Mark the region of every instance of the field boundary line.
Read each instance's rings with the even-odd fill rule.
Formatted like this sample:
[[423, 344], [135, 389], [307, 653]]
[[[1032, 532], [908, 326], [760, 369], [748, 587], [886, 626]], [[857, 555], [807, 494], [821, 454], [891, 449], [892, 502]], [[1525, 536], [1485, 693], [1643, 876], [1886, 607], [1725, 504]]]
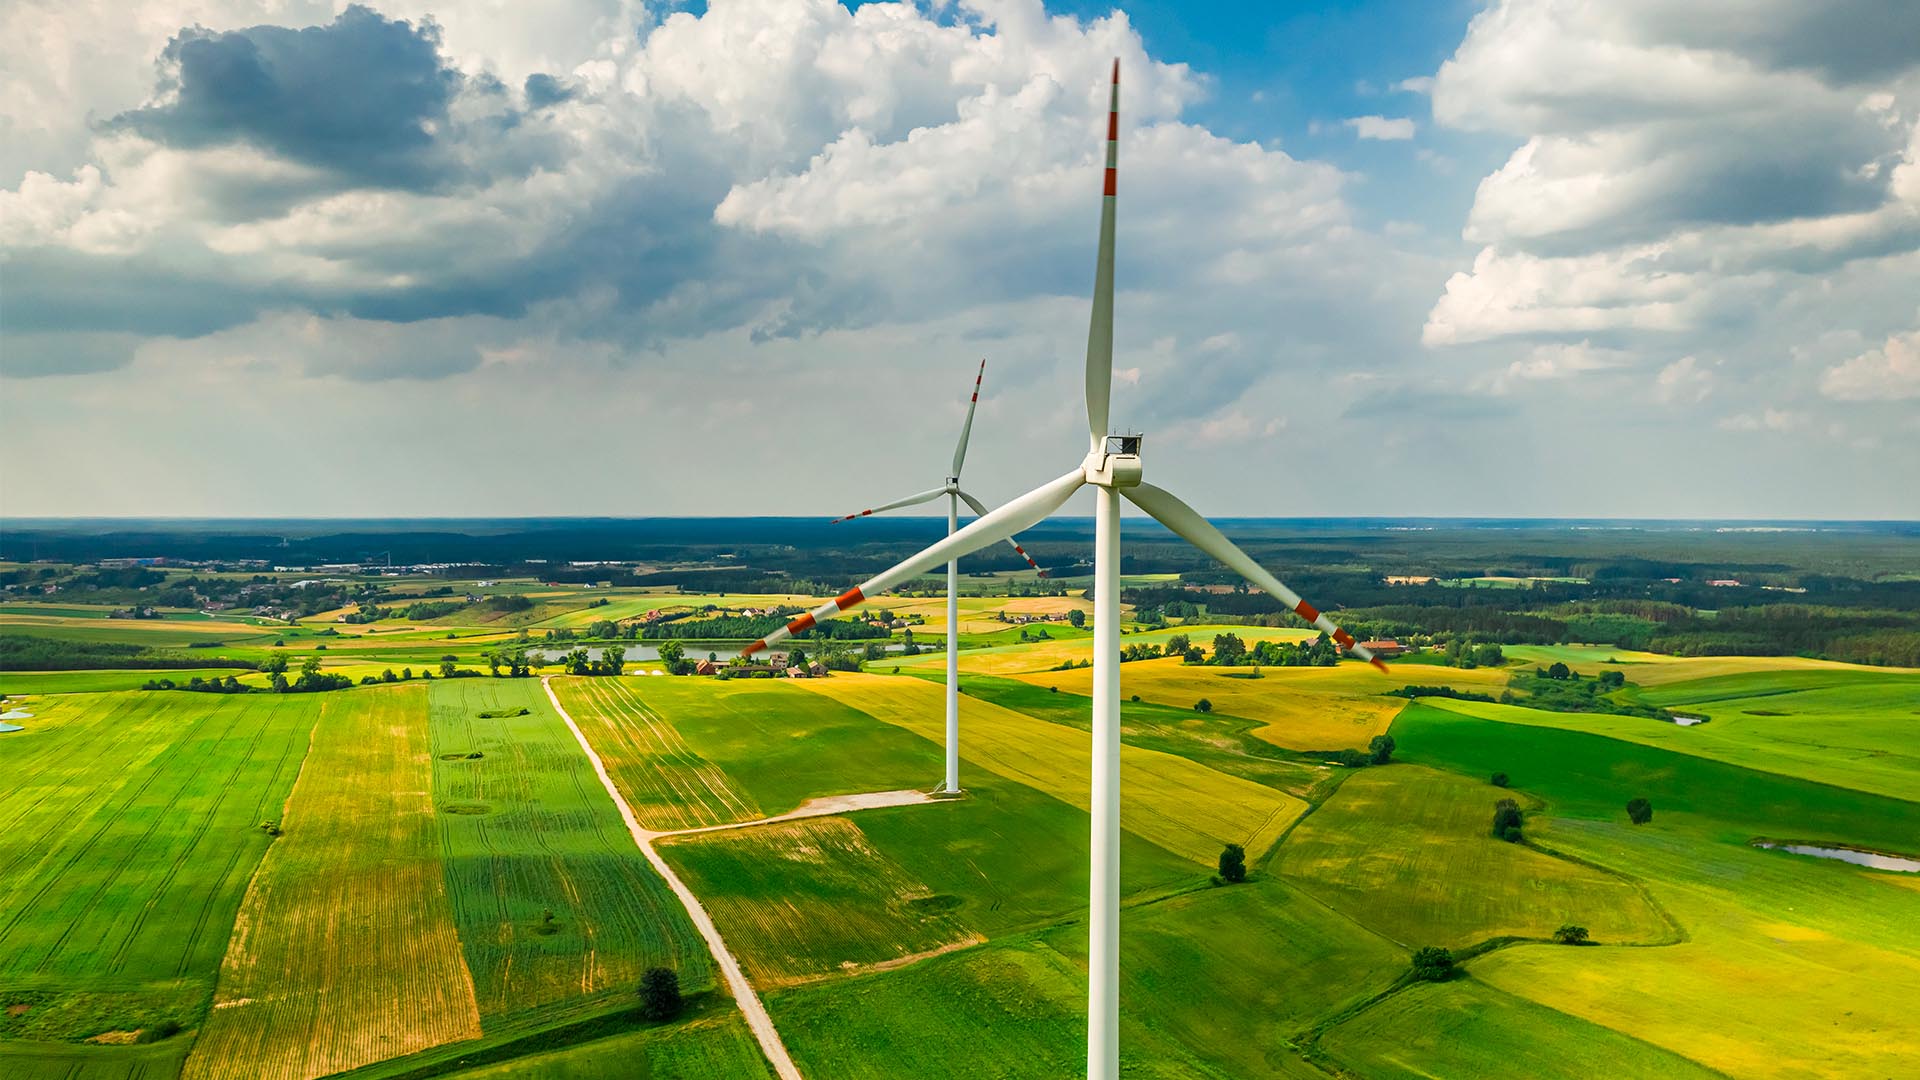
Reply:
[[763, 1004], [699, 900], [655, 850], [651, 842], [653, 834], [643, 828], [580, 727], [562, 705], [552, 687], [551, 676], [542, 676], [542, 685], [552, 705], [574, 735], [621, 814], [637, 847], [678, 897], [711, 952], [763, 1052], [781, 1080], [803, 1080]]

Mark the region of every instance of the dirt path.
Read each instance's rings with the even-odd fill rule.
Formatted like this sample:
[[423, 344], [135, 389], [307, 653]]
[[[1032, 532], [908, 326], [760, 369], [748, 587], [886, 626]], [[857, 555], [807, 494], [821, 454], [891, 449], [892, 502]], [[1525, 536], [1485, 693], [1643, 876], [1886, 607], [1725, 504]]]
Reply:
[[573, 733], [606, 790], [615, 803], [637, 847], [675, 893], [710, 950], [764, 1054], [781, 1080], [803, 1080], [768, 1013], [701, 903], [653, 847], [655, 838], [751, 827], [800, 818], [828, 815], [855, 810], [912, 804], [933, 801], [924, 793], [916, 791], [894, 791], [829, 797], [811, 800], [789, 813], [755, 820], [656, 833], [641, 826], [586, 736], [560, 702], [551, 685], [551, 676], [542, 676], [542, 684], [554, 708]]

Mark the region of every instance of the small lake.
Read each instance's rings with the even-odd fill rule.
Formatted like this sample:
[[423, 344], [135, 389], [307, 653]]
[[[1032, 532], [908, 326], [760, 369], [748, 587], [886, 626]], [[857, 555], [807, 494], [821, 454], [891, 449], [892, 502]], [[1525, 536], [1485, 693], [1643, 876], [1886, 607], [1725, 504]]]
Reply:
[[1837, 860], [1874, 869], [1910, 873], [1920, 873], [1920, 858], [1905, 857], [1851, 848], [1787, 843], [1755, 840], [1752, 846], [1769, 850], [1777, 850], [1797, 854]]

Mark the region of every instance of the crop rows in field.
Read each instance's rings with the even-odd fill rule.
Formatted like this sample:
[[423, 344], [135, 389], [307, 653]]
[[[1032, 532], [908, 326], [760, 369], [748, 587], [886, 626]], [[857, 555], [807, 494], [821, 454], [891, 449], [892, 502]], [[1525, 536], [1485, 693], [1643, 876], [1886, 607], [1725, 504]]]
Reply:
[[326, 695], [309, 756], [287, 805], [283, 835], [265, 857], [249, 890], [223, 961], [216, 1001], [183, 1071], [188, 1080], [305, 1080], [480, 1034], [478, 1010], [446, 892], [434, 814], [424, 686], [408, 686]]
[[737, 788], [723, 771], [696, 753], [669, 720], [645, 702], [623, 678], [555, 679], [553, 684], [564, 706], [582, 727], [622, 791], [638, 820], [649, 829], [663, 831], [756, 819], [765, 815], [751, 796]]
[[434, 792], [447, 882], [482, 1016], [490, 1018], [586, 995], [630, 990], [649, 966], [673, 967], [689, 992], [711, 981], [710, 958], [679, 904], [639, 852], [576, 742], [534, 680], [463, 679], [433, 684], [431, 695]]
[[276, 816], [299, 768], [318, 703], [310, 699], [123, 693], [42, 699], [28, 731], [10, 735], [0, 766], [0, 999], [35, 1004], [19, 1017], [0, 1020], [9, 1035], [77, 1039], [168, 1019], [190, 1025], [212, 981], [249, 876], [269, 843], [258, 825]]

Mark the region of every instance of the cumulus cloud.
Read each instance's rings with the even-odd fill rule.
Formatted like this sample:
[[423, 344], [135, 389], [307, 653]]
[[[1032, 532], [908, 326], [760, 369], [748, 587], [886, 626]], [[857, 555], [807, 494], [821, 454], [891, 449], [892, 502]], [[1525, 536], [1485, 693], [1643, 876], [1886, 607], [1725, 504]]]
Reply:
[[1762, 431], [1785, 432], [1805, 426], [1809, 420], [1804, 413], [1788, 410], [1766, 408], [1757, 413], [1745, 413], [1732, 415], [1719, 420], [1716, 426], [1723, 430], [1745, 432]]
[[1344, 124], [1355, 132], [1356, 137], [1363, 140], [1400, 141], [1413, 139], [1415, 132], [1415, 122], [1407, 118], [1391, 118], [1378, 115], [1368, 115], [1345, 119]]
[[1819, 387], [1826, 396], [1843, 401], [1896, 401], [1920, 398], [1920, 330], [1890, 336], [1882, 347], [1862, 353], [1826, 371]]
[[1714, 373], [1700, 364], [1695, 356], [1687, 355], [1663, 367], [1655, 377], [1655, 399], [1664, 404], [1697, 404], [1711, 394], [1714, 383]]

